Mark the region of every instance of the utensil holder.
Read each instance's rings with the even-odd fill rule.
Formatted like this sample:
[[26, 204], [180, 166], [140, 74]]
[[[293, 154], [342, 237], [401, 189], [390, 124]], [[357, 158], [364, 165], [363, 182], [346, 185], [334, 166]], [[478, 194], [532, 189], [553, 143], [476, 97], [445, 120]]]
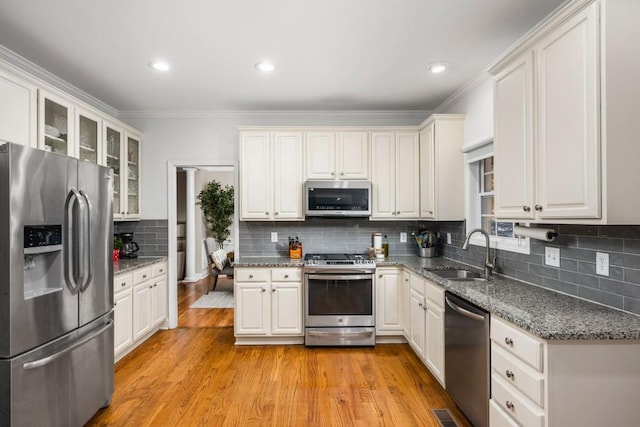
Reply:
[[427, 248], [419, 248], [418, 251], [418, 256], [424, 258], [430, 258], [435, 257], [435, 247], [431, 247]]

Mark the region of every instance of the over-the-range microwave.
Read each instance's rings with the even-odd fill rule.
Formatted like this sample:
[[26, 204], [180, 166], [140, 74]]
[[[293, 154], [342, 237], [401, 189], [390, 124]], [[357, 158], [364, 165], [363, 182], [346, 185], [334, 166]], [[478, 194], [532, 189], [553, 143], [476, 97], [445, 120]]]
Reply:
[[312, 217], [367, 217], [371, 215], [371, 183], [368, 181], [348, 181], [310, 180], [305, 182], [305, 216]]

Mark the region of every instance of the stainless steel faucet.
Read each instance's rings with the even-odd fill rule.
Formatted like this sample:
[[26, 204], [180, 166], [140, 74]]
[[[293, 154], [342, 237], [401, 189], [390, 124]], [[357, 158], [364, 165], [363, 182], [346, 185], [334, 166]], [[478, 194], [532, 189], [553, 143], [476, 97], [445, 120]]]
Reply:
[[484, 229], [479, 228], [469, 231], [468, 233], [462, 247], [463, 250], [468, 250], [469, 243], [471, 235], [477, 232], [483, 234], [486, 240], [486, 258], [484, 268], [484, 274], [486, 278], [492, 275], [492, 271], [494, 270], [496, 261], [496, 256], [491, 261], [490, 254], [490, 239], [488, 234]]

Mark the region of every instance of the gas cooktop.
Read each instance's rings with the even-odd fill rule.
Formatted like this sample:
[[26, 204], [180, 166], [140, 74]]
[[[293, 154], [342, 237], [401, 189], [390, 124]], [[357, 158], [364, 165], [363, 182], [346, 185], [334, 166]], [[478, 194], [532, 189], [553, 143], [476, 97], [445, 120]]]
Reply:
[[340, 266], [351, 266], [356, 265], [371, 266], [375, 266], [375, 260], [361, 254], [326, 253], [328, 254], [306, 254], [304, 260], [305, 265], [310, 266], [329, 266], [333, 267]]

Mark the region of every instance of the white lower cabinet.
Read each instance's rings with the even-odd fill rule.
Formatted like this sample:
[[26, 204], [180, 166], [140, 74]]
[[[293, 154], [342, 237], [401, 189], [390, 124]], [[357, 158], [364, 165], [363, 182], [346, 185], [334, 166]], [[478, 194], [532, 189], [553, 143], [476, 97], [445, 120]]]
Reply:
[[376, 273], [375, 285], [376, 291], [376, 335], [403, 335], [403, 312], [401, 287], [402, 285], [402, 273], [401, 269], [395, 268], [377, 268]]
[[303, 342], [302, 268], [236, 268], [234, 273], [235, 285], [234, 291], [235, 301], [235, 334], [237, 344], [266, 343]]
[[160, 327], [164, 324], [167, 318], [167, 287], [166, 262], [162, 262], [137, 269], [130, 273], [114, 276], [114, 299], [115, 303], [114, 314], [115, 321], [114, 352], [117, 360], [141, 343]]
[[567, 426], [600, 426], [609, 425], [632, 426], [640, 425], [640, 411], [628, 403], [640, 399], [640, 342], [631, 340], [543, 340], [494, 315], [491, 319], [491, 381], [490, 426], [554, 427]]
[[444, 371], [444, 289], [417, 275], [409, 273], [409, 309], [410, 325], [408, 335], [409, 344], [440, 383], [444, 386], [445, 382]]

